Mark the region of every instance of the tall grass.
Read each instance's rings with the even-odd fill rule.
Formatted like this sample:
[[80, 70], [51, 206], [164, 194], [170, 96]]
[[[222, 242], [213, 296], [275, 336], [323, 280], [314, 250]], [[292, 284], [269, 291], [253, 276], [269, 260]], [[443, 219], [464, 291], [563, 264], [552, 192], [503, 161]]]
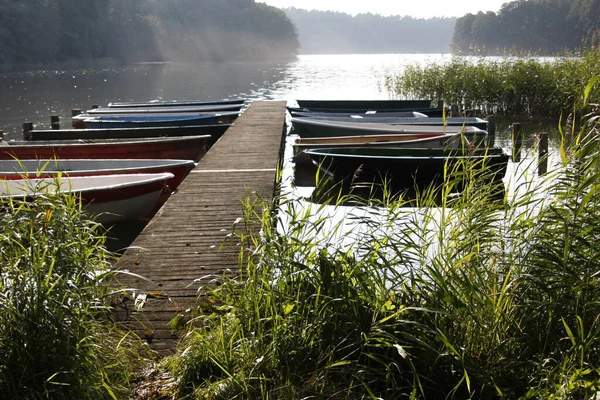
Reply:
[[138, 356], [135, 341], [119, 331], [110, 320], [110, 311], [107, 306], [107, 297], [111, 275], [109, 268], [110, 254], [103, 248], [104, 240], [98, 225], [88, 220], [83, 213], [75, 196], [55, 194], [26, 201], [2, 200], [0, 217], [0, 397], [10, 399], [62, 398], [79, 399], [123, 398], [127, 396], [127, 386]]
[[[592, 117], [565, 154], [564, 165], [538, 180], [518, 179], [498, 197], [498, 186], [481, 184], [480, 167], [449, 171], [443, 186], [420, 190], [417, 209], [412, 199], [387, 193], [380, 204], [371, 199], [368, 216], [360, 207], [349, 210], [346, 219], [332, 222], [327, 216], [330, 204], [303, 206], [296, 201], [281, 199], [275, 214], [273, 204], [247, 204], [248, 227], [239, 235], [251, 257], [245, 257], [240, 276], [201, 294], [202, 312], [169, 365], [178, 380], [178, 396], [217, 399], [268, 399], [329, 398], [335, 399], [466, 398], [596, 398], [600, 383], [600, 250], [600, 131]], [[457, 183], [465, 187], [460, 195], [450, 195]]]
[[581, 106], [581, 88], [595, 76], [600, 74], [600, 50], [588, 50], [580, 55], [551, 59], [544, 59], [524, 57], [515, 58], [493, 59], [483, 57], [477, 60], [456, 55], [449, 63], [435, 63], [423, 66], [417, 65], [408, 66], [403, 73], [386, 75], [383, 80], [383, 86], [391, 95], [406, 98], [429, 98], [435, 101], [443, 101], [449, 104], [457, 104], [466, 109], [480, 109], [483, 113], [494, 114], [544, 116], [557, 116], [564, 112], [571, 112], [573, 105]]

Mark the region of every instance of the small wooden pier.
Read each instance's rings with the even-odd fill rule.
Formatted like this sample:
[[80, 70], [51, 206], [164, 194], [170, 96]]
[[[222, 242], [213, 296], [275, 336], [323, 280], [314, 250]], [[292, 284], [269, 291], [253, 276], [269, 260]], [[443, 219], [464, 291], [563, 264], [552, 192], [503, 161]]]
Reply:
[[[280, 165], [285, 141], [285, 102], [254, 101], [200, 161], [180, 186], [178, 192], [171, 197], [117, 262], [117, 269], [131, 273], [118, 275], [121, 283], [130, 290], [118, 300], [119, 318], [129, 329], [134, 329], [160, 354], [167, 354], [173, 351], [178, 338], [169, 325], [169, 321], [178, 315], [189, 316], [190, 310], [195, 307], [199, 287], [217, 283], [222, 274], [238, 273], [240, 246], [235, 240], [228, 240], [237, 220], [244, 217], [242, 201], [255, 198], [268, 200], [273, 197], [276, 186], [277, 170]], [[146, 300], [143, 308], [137, 312], [134, 306], [135, 298], [141, 294], [138, 300]], [[243, 229], [243, 224], [236, 229]]]

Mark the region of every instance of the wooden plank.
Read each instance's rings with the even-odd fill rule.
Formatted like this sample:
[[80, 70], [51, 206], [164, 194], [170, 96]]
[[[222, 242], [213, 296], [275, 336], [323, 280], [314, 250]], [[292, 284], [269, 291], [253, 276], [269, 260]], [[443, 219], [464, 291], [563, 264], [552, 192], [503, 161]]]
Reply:
[[[195, 305], [199, 287], [218, 284], [223, 275], [239, 274], [238, 258], [243, 247], [232, 234], [236, 221], [244, 217], [243, 201], [256, 199], [271, 200], [276, 186], [277, 170], [280, 166], [285, 142], [285, 102], [261, 102], [253, 102], [207, 153], [166, 203], [117, 262], [116, 268], [127, 273], [118, 275], [121, 286], [132, 289], [129, 295], [120, 297], [117, 316], [122, 323], [147, 339], [150, 346], [160, 354], [167, 354], [174, 350], [178, 337], [167, 324], [174, 316], [187, 314]], [[148, 291], [158, 296], [148, 296], [141, 311], [135, 310], [133, 296], [141, 292]], [[235, 228], [239, 233], [243, 228], [243, 223]]]

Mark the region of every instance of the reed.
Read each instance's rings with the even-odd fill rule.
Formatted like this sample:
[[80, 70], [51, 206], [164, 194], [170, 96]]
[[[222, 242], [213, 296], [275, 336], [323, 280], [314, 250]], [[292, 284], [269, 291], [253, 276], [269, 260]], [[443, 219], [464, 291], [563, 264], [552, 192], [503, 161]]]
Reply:
[[477, 109], [486, 114], [502, 114], [514, 116], [547, 116], [558, 117], [562, 112], [567, 114], [573, 110], [573, 104], [580, 110], [582, 105], [581, 88], [599, 73], [600, 50], [594, 49], [578, 54], [548, 59], [525, 57], [509, 57], [498, 60], [482, 57], [478, 59], [456, 56], [447, 63], [435, 63], [424, 66], [414, 65], [408, 66], [403, 73], [395, 74], [389, 73], [384, 76], [382, 86], [392, 97], [411, 98], [431, 98], [434, 102], [443, 101], [449, 104], [457, 104], [466, 109]]
[[112, 276], [109, 266], [111, 256], [103, 247], [105, 239], [100, 230], [100, 226], [88, 220], [83, 213], [75, 196], [59, 194], [51, 194], [28, 201], [3, 200], [0, 215], [0, 344], [0, 389], [3, 398], [18, 399], [57, 398], [99, 399], [104, 398], [122, 398], [127, 396], [129, 380], [134, 374], [134, 368], [140, 359], [139, 346], [133, 338], [119, 331], [111, 320], [107, 299]]
[[[241, 257], [241, 275], [202, 293], [200, 311], [175, 357], [169, 359], [169, 367], [178, 380], [178, 396], [215, 399], [380, 398], [595, 398], [600, 382], [599, 333], [600, 297], [598, 240], [600, 235], [600, 149], [597, 117], [591, 115], [574, 141], [563, 149], [563, 164], [540, 179], [530, 179], [535, 166], [519, 165], [520, 176], [507, 188], [490, 185], [485, 166], [468, 164], [448, 169], [443, 185], [419, 190], [416, 200], [381, 188], [380, 200], [368, 200], [367, 206], [344, 207], [345, 218], [332, 217], [349, 199], [341, 196], [317, 205], [279, 198], [279, 204], [246, 204], [248, 226], [237, 234], [252, 257]], [[586, 103], [593, 98], [593, 80], [582, 97]]]

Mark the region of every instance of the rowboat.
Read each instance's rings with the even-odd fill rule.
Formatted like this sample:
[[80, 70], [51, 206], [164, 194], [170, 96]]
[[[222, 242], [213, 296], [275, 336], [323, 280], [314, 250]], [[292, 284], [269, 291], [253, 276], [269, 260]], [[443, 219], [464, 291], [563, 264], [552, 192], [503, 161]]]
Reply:
[[464, 170], [460, 161], [469, 162], [480, 172], [486, 172], [486, 177], [489, 181], [498, 182], [502, 180], [505, 174], [509, 157], [501, 148], [492, 148], [481, 150], [471, 150], [400, 148], [385, 148], [364, 146], [355, 147], [311, 149], [305, 151], [322, 171], [340, 181], [347, 183], [359, 181], [364, 182], [381, 182], [384, 178], [395, 188], [406, 188], [423, 187], [442, 182], [445, 170], [449, 173], [458, 173]]
[[109, 115], [103, 116], [93, 115], [83, 118], [74, 117], [75, 120], [82, 120], [86, 128], [91, 129], [122, 128], [164, 127], [171, 127], [192, 126], [207, 125], [230, 124], [236, 120], [240, 113], [234, 112], [233, 113], [192, 115], [162, 115], [158, 116], [138, 115]]
[[35, 179], [6, 180], [0, 183], [0, 199], [30, 200], [37, 196], [47, 195], [60, 192], [72, 193], [80, 196], [80, 200], [85, 212], [96, 221], [103, 224], [110, 224], [121, 221], [141, 218], [153, 211], [158, 203], [167, 180], [172, 178], [172, 174], [168, 173], [142, 174], [108, 175], [78, 177], [45, 178]]
[[401, 134], [379, 135], [336, 136], [334, 137], [298, 138], [293, 145], [295, 151], [302, 151], [308, 149], [332, 147], [346, 147], [365, 146], [388, 147], [421, 148], [452, 148], [457, 149], [462, 148], [463, 144], [468, 145], [468, 141], [462, 142], [460, 133], [424, 133], [422, 134]]
[[372, 110], [409, 109], [427, 108], [431, 106], [431, 100], [424, 99], [420, 100], [296, 100], [299, 108], [312, 109], [365, 109]]
[[241, 105], [237, 104], [233, 104], [231, 105], [217, 105], [195, 106], [180, 106], [176, 107], [172, 106], [168, 107], [149, 107], [145, 108], [141, 107], [123, 108], [98, 108], [87, 110], [86, 109], [85, 114], [92, 115], [115, 114], [126, 114], [130, 115], [151, 114], [169, 114], [176, 113], [180, 114], [185, 113], [189, 114], [200, 113], [215, 113], [231, 111], [239, 112], [241, 109]]
[[199, 160], [206, 152], [209, 135], [196, 135], [198, 136], [167, 137], [136, 139], [122, 139], [75, 140], [53, 141], [12, 141], [0, 143], [0, 159], [49, 159], [53, 158], [76, 159], [166, 159]]
[[[445, 118], [439, 117], [395, 117], [390, 117], [349, 114], [339, 115], [334, 113], [328, 114], [321, 113], [320, 115], [314, 115], [308, 118], [315, 121], [345, 122], [358, 123], [376, 123], [394, 125], [411, 125], [434, 126], [473, 126], [483, 130], [488, 130], [488, 121], [484, 119], [473, 117], [449, 117]], [[302, 117], [295, 114], [295, 118]]]
[[301, 117], [317, 119], [330, 119], [349, 118], [358, 119], [383, 118], [381, 117], [390, 118], [427, 118], [428, 115], [413, 110], [409, 111], [400, 111], [386, 112], [384, 111], [380, 112], [374, 111], [370, 113], [366, 112], [353, 114], [354, 113], [338, 112], [324, 112], [302, 111], [298, 111], [294, 109], [287, 108], [292, 117]]
[[470, 126], [425, 126], [410, 124], [402, 124], [394, 125], [390, 124], [372, 123], [332, 121], [303, 118], [292, 118], [292, 133], [297, 133], [301, 138], [364, 135], [410, 134], [429, 133], [463, 133], [470, 141], [478, 143], [486, 136], [487, 132], [478, 128]]
[[229, 124], [220, 124], [218, 125], [208, 125], [173, 127], [126, 128], [92, 129], [69, 129], [47, 130], [30, 130], [24, 131], [24, 140], [30, 140], [34, 141], [47, 140], [104, 139], [129, 139], [159, 137], [173, 137], [203, 135], [211, 135], [207, 141], [210, 146], [218, 140], [231, 125]]
[[405, 148], [435, 148], [460, 149], [464, 146], [469, 146], [470, 144], [466, 138], [459, 133], [427, 133], [425, 134], [407, 134], [373, 135], [343, 136], [312, 138], [299, 138], [294, 142], [293, 147], [294, 161], [297, 168], [301, 166], [310, 168], [312, 162], [311, 157], [304, 151], [310, 149], [315, 149], [332, 147], [341, 148], [347, 147], [366, 146], [382, 148], [384, 147]]
[[335, 114], [343, 116], [354, 115], [359, 115], [372, 117], [383, 116], [392, 118], [401, 117], [411, 112], [418, 113], [430, 117], [443, 117], [444, 108], [422, 108], [400, 109], [324, 109], [310, 108], [312, 109], [293, 107], [287, 107], [287, 109], [293, 117], [298, 116], [306, 116], [311, 117], [315, 115], [328, 115]]
[[28, 178], [51, 178], [59, 175], [72, 177], [81, 176], [107, 175], [130, 174], [169, 173], [173, 176], [167, 180], [165, 189], [172, 191], [176, 189], [195, 165], [193, 160], [147, 159], [56, 159], [44, 160], [40, 159], [26, 160], [12, 160], [0, 160], [0, 180], [10, 180]]
[[225, 99], [221, 100], [157, 100], [134, 102], [136, 101], [126, 102], [112, 102], [108, 104], [108, 108], [132, 108], [137, 107], [141, 108], [152, 107], [167, 107], [190, 106], [238, 105], [242, 105], [245, 101], [245, 99]]

